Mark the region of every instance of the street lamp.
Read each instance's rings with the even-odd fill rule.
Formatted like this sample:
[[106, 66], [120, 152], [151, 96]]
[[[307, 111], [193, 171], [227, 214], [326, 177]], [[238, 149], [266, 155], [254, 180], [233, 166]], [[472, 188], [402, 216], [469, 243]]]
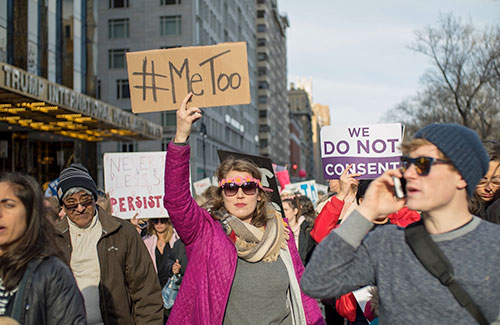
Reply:
[[202, 137], [202, 141], [203, 159], [203, 178], [206, 178], [206, 141], [207, 135], [206, 130], [206, 126], [202, 118], [200, 127], [200, 131], [199, 135]]

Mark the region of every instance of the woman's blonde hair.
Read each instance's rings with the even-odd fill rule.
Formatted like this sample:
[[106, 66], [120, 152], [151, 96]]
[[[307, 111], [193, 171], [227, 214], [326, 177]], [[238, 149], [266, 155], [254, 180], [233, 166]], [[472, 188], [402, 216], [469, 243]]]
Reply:
[[158, 237], [160, 237], [161, 236], [164, 242], [169, 242], [173, 235], [173, 226], [171, 222], [170, 218], [166, 218], [165, 217], [166, 221], [165, 223], [167, 227], [166, 231], [162, 234], [158, 234], [154, 227], [154, 223], [150, 221], [153, 219], [149, 219], [148, 224], [148, 229], [147, 233], [150, 235], [154, 235]]
[[[243, 159], [234, 159], [233, 157], [229, 157], [221, 163], [216, 172], [216, 175], [219, 182], [231, 171], [247, 172], [254, 178], [261, 180], [261, 175], [257, 166], [249, 160]], [[270, 200], [268, 195], [259, 188], [257, 191], [258, 199], [257, 205], [252, 217], [251, 224], [257, 227], [265, 226], [267, 217], [266, 213], [267, 209], [266, 207]], [[219, 220], [218, 213], [224, 206], [222, 188], [219, 186], [216, 191], [212, 191], [210, 201], [212, 217]]]

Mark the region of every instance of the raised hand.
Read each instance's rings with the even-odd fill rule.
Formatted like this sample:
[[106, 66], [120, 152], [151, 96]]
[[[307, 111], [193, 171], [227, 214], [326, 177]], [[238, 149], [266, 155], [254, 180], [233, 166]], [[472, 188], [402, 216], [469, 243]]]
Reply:
[[176, 115], [177, 123], [176, 134], [174, 140], [174, 142], [180, 143], [187, 142], [191, 132], [192, 124], [202, 116], [201, 110], [197, 107], [188, 107], [188, 103], [194, 94], [190, 91], [184, 99], [180, 107], [177, 111]]
[[391, 176], [402, 177], [400, 170], [389, 170], [373, 181], [372, 181], [365, 194], [362, 202], [357, 209], [363, 216], [371, 221], [395, 212], [401, 209], [404, 205], [406, 201], [405, 199], [397, 199], [394, 192], [394, 182]]
[[335, 196], [340, 200], [345, 200], [346, 197], [350, 194], [356, 194], [357, 188], [359, 181], [354, 177], [358, 177], [362, 175], [363, 174], [358, 173], [354, 173], [348, 174], [348, 172], [352, 166], [352, 164], [350, 164], [343, 172], [340, 177], [339, 182], [339, 187], [338, 194]]

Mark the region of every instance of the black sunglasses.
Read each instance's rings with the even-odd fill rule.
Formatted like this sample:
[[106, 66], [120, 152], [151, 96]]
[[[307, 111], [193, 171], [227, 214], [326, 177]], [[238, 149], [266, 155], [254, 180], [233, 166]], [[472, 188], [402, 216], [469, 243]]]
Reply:
[[84, 198], [82, 201], [78, 202], [72, 202], [68, 203], [64, 202], [63, 203], [66, 209], [70, 211], [74, 211], [80, 204], [84, 207], [86, 208], [94, 202], [92, 197], [86, 197], [88, 198]]
[[450, 161], [436, 158], [426, 157], [420, 157], [412, 158], [405, 156], [401, 156], [401, 168], [404, 173], [413, 163], [418, 175], [423, 176], [428, 175], [433, 164], [452, 164]]
[[244, 194], [249, 195], [254, 195], [256, 192], [258, 185], [256, 182], [246, 182], [240, 185], [239, 185], [235, 183], [225, 183], [222, 187], [224, 194], [228, 197], [235, 196], [238, 192], [240, 187], [242, 189]]
[[168, 222], [168, 218], [153, 218], [155, 219], [150, 219], [150, 222], [154, 224], [162, 223], [165, 224]]

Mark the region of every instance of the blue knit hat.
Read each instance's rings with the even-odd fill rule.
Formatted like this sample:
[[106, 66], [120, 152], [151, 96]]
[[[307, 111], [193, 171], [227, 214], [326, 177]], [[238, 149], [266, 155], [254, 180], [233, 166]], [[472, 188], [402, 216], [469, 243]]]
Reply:
[[61, 171], [59, 178], [59, 182], [57, 188], [57, 192], [60, 203], [62, 206], [62, 199], [67, 191], [72, 188], [77, 187], [85, 188], [91, 192], [95, 200], [97, 201], [97, 188], [96, 184], [89, 173], [87, 169], [82, 165], [78, 163], [73, 163], [67, 168]]
[[422, 138], [434, 144], [452, 163], [459, 172], [467, 184], [467, 192], [470, 198], [475, 190], [476, 186], [480, 180], [487, 172], [489, 168], [489, 157], [476, 132], [464, 126], [457, 124], [436, 123], [428, 125], [416, 132], [413, 138]]

